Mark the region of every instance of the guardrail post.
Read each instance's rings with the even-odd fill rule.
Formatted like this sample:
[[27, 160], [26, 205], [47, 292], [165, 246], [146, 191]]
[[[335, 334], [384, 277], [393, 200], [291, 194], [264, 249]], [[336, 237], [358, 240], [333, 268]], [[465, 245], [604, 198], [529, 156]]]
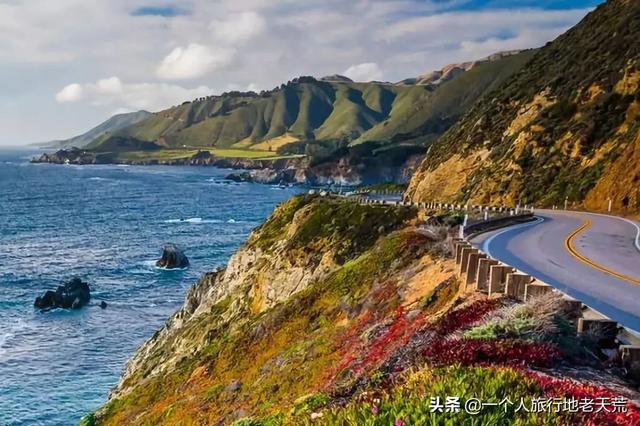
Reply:
[[494, 265], [498, 265], [498, 261], [494, 259], [488, 258], [481, 258], [478, 263], [478, 267], [476, 281], [476, 289], [480, 291], [487, 292], [488, 288], [489, 277], [490, 267]]
[[596, 339], [599, 346], [606, 348], [615, 348], [617, 345], [616, 341], [618, 333], [618, 323], [615, 321], [607, 319], [591, 319], [579, 318], [577, 328], [578, 335], [587, 336]]
[[546, 284], [533, 281], [535, 282], [530, 283], [526, 285], [524, 300], [527, 301], [532, 298], [539, 297], [549, 293], [553, 291], [553, 287]]
[[514, 269], [508, 266], [502, 265], [490, 265], [489, 279], [488, 292], [489, 296], [499, 293], [504, 293], [505, 289], [505, 282], [507, 274], [514, 272]]
[[505, 290], [505, 294], [509, 296], [522, 301], [525, 300], [526, 286], [532, 281], [532, 277], [530, 275], [518, 273], [509, 273], [506, 275]]
[[562, 300], [562, 305], [561, 309], [564, 314], [570, 319], [574, 320], [582, 317], [583, 312], [583, 305], [581, 301], [572, 298], [566, 297]]
[[465, 284], [468, 290], [470, 285], [476, 282], [479, 260], [487, 257], [487, 255], [479, 252], [471, 253], [468, 258], [467, 266], [466, 271]]
[[480, 250], [470, 247], [466, 247], [462, 249], [461, 255], [461, 259], [459, 267], [459, 275], [462, 276], [466, 273], [469, 259], [469, 256], [473, 253], [478, 253], [479, 251]]
[[468, 242], [464, 241], [459, 241], [459, 242], [455, 244], [455, 261], [458, 266], [461, 263], [462, 251], [465, 248], [470, 248], [471, 246]]
[[621, 345], [619, 349], [621, 356], [622, 365], [629, 371], [632, 378], [638, 380], [640, 373], [640, 346], [636, 345]]

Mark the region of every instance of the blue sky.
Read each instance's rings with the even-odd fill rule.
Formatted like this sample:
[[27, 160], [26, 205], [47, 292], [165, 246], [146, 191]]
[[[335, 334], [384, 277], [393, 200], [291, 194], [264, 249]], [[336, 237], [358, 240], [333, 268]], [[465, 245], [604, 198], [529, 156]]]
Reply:
[[232, 90], [253, 90], [268, 89], [299, 75], [321, 76], [340, 73], [360, 81], [377, 80], [397, 81], [439, 68], [449, 63], [477, 59], [498, 51], [537, 47], [553, 39], [583, 18], [599, 2], [571, 0], [304, 0], [193, 0], [168, 2], [164, 0], [0, 0], [0, 144], [11, 145], [69, 137], [87, 130], [115, 113], [144, 109], [157, 111], [196, 97]]

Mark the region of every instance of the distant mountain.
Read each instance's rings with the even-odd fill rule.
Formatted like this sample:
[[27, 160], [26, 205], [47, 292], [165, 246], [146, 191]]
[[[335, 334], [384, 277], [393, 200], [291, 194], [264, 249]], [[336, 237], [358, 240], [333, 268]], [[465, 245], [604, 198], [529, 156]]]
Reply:
[[82, 134], [65, 140], [54, 141], [44, 144], [45, 147], [54, 148], [64, 148], [73, 147], [84, 148], [97, 138], [99, 138], [108, 133], [112, 133], [121, 129], [139, 122], [153, 115], [149, 112], [141, 110], [141, 111], [119, 114], [113, 116], [104, 122]]
[[404, 142], [426, 144], [432, 141], [453, 124], [477, 101], [520, 69], [532, 55], [532, 50], [494, 60], [479, 61], [466, 72], [455, 74], [437, 86], [410, 84], [399, 85], [379, 82], [358, 83], [337, 74], [319, 80], [312, 77], [300, 77], [269, 91], [258, 94], [253, 92], [231, 92], [197, 99], [154, 114], [130, 126], [114, 132], [118, 136], [153, 142], [166, 147], [216, 147], [273, 150], [294, 142], [305, 141], [345, 141], [355, 144], [371, 141], [386, 143]]
[[321, 78], [320, 80], [322, 81], [335, 82], [352, 82], [354, 81], [349, 78], [341, 75], [336, 74], [334, 75], [326, 76]]
[[472, 109], [434, 144], [419, 170], [413, 177], [408, 193], [416, 201], [436, 199], [494, 203], [535, 203], [546, 206], [563, 204], [565, 200], [594, 209], [606, 209], [610, 197], [616, 210], [633, 212], [640, 210], [640, 22], [640, 1], [610, 0], [585, 17], [581, 23], [536, 52], [528, 64]]
[[415, 78], [411, 78], [403, 80], [397, 83], [399, 85], [438, 85], [450, 80], [459, 75], [471, 69], [475, 66], [497, 61], [501, 60], [507, 57], [519, 54], [523, 50], [514, 50], [510, 51], [499, 52], [479, 60], [460, 63], [455, 63], [447, 65], [439, 70], [432, 71], [422, 74]]

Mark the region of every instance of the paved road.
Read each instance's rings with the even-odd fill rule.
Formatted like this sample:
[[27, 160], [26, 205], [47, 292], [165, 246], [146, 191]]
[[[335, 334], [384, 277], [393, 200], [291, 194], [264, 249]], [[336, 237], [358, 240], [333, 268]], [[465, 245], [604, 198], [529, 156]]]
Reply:
[[492, 256], [561, 290], [603, 314], [636, 331], [640, 331], [640, 227], [638, 223], [615, 217], [579, 212], [536, 210], [537, 221], [484, 234], [473, 239], [472, 243]]

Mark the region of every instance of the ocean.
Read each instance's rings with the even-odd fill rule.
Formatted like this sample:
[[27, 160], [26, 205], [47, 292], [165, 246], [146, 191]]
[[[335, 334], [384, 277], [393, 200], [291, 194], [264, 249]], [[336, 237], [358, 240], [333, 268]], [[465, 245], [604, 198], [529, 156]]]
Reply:
[[[264, 220], [278, 203], [299, 192], [300, 188], [281, 188], [256, 184], [227, 182], [223, 177], [230, 171], [213, 168], [156, 166], [82, 166], [31, 164], [27, 160], [37, 152], [0, 150], [0, 425], [72, 425], [105, 402], [110, 388], [116, 384], [126, 361], [143, 341], [152, 335], [182, 303], [186, 291], [202, 273], [223, 266], [252, 230]], [[91, 304], [79, 310], [41, 312], [33, 307], [34, 299], [46, 290], [55, 288], [76, 275], [90, 284]], [[171, 271], [157, 269], [154, 264], [166, 242], [176, 243], [184, 250], [191, 264], [187, 270]], [[109, 304], [105, 310], [98, 306], [102, 300]]]

